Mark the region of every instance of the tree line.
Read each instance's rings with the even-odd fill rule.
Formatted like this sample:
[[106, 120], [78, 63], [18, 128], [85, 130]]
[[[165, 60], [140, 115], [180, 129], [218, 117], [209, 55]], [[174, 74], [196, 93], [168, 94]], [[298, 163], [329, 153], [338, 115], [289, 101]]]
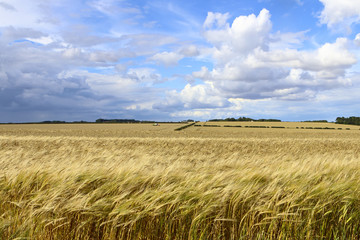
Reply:
[[277, 119], [254, 119], [246, 117], [240, 117], [236, 119], [234, 118], [217, 119], [212, 119], [208, 121], [214, 121], [212, 122], [219, 121], [238, 121], [247, 122], [251, 121], [256, 122], [281, 122], [281, 120]]
[[337, 117], [336, 119], [336, 123], [339, 124], [345, 124], [356, 125], [360, 125], [360, 117], [350, 116], [352, 117]]

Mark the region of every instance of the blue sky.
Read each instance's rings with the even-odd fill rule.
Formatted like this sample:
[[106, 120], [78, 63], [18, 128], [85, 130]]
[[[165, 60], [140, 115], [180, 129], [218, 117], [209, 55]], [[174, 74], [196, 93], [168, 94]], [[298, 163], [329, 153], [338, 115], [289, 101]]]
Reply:
[[276, 118], [291, 121], [323, 119], [333, 121], [338, 116], [359, 116], [360, 100], [358, 96], [360, 89], [360, 5], [357, 0], [228, 0], [218, 1], [109, 0], [35, 0], [31, 1], [15, 0], [0, 0], [0, 122], [20, 122], [54, 120], [76, 121], [81, 120], [93, 121], [98, 118], [132, 118], [142, 120], [154, 120], [173, 121], [187, 119], [204, 120], [229, 117]]

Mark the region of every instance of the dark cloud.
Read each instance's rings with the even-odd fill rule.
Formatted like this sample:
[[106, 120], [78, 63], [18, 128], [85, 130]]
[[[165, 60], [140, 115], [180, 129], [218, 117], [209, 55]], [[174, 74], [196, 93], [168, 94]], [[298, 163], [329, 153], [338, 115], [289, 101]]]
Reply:
[[[115, 51], [97, 50], [97, 51], [81, 48], [70, 48], [62, 46], [61, 42], [46, 45], [36, 44], [30, 41], [14, 41], [20, 38], [39, 38], [47, 35], [31, 29], [20, 29], [9, 27], [2, 30], [0, 37], [0, 113], [0, 122], [14, 122], [54, 120], [94, 120], [99, 117], [108, 117], [117, 118], [147, 116], [147, 119], [153, 118], [153, 114], [157, 110], [152, 111], [151, 104], [144, 107], [143, 103], [157, 102], [162, 90], [151, 88], [152, 84], [161, 81], [162, 77], [151, 69], [138, 69], [134, 68], [127, 72], [120, 73], [114, 70], [120, 57], [129, 56], [128, 50], [119, 48]], [[109, 72], [105, 74], [80, 70], [87, 67], [93, 70], [104, 68], [110, 68]]]

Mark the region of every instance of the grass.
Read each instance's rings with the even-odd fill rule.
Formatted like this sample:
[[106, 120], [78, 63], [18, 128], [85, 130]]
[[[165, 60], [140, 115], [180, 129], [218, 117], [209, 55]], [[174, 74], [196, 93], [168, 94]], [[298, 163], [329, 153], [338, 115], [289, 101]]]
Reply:
[[145, 130], [159, 129], [156, 137], [128, 137], [98, 136], [98, 131], [88, 132], [82, 136], [74, 136], [83, 130], [79, 128], [60, 133], [50, 129], [40, 129], [44, 134], [31, 135], [34, 129], [27, 129], [27, 134], [17, 134], [15, 129], [0, 136], [0, 239], [224, 239], [358, 239], [360, 235], [360, 150], [359, 143], [360, 131], [314, 130], [223, 128], [202, 128], [190, 127], [177, 132], [172, 128], [163, 129], [159, 126]]

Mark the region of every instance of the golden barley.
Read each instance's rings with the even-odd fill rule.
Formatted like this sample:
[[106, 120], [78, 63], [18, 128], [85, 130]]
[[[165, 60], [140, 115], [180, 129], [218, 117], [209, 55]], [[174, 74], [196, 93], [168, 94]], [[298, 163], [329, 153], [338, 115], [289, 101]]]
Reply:
[[353, 128], [349, 131], [309, 129], [259, 129], [232, 127], [190, 127], [180, 131], [174, 131], [180, 124], [170, 124], [157, 126], [136, 124], [114, 124], [102, 125], [0, 125], [0, 239], [28, 238], [33, 239], [359, 239], [360, 232], [360, 131]]

